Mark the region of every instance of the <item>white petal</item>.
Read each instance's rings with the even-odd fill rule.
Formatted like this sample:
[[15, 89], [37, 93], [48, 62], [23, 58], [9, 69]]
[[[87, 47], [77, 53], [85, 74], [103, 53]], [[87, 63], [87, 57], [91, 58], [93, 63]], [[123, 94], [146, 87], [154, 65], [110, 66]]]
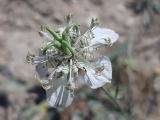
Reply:
[[[85, 83], [91, 87], [91, 88], [95, 89], [101, 87], [107, 83], [110, 83], [112, 78], [112, 68], [111, 63], [108, 57], [102, 57], [98, 59], [99, 60], [95, 62], [93, 66], [89, 66], [91, 65], [85, 67], [86, 69], [86, 73], [84, 77]], [[102, 66], [103, 66], [103, 68], [98, 74], [97, 71], [97, 65]]]
[[36, 72], [37, 72], [40, 79], [47, 79], [47, 78], [49, 74], [47, 67], [42, 63], [40, 63], [36, 65]]
[[51, 90], [52, 94], [60, 85], [66, 85], [67, 83], [67, 74], [61, 73], [61, 71], [57, 72], [54, 70], [54, 71], [50, 73], [48, 70], [48, 68], [44, 65], [46, 64], [40, 63], [37, 65], [36, 66], [36, 71], [38, 75], [37, 74], [39, 81], [40, 79], [40, 83], [41, 83], [43, 88], [50, 91], [47, 91], [50, 92]]
[[57, 108], [60, 107], [68, 107], [72, 102], [74, 97], [70, 90], [68, 90], [64, 87], [66, 86], [59, 86], [55, 92], [52, 92], [52, 94], [48, 93], [50, 94], [47, 94], [47, 100], [50, 106]]
[[98, 27], [94, 29], [93, 30], [92, 32], [94, 37], [91, 41], [91, 45], [103, 44], [107, 44], [107, 41], [105, 40], [110, 40], [111, 45], [112, 44], [118, 40], [119, 36], [116, 32], [110, 29], [102, 28]]

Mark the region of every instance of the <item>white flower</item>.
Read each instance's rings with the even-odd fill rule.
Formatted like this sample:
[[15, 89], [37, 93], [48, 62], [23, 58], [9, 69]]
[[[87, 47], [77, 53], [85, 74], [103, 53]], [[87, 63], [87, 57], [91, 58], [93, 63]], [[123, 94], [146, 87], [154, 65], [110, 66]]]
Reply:
[[[112, 30], [103, 28], [96, 27], [93, 20], [91, 27], [85, 34], [81, 35], [77, 25], [76, 28], [71, 27], [68, 32], [65, 31], [65, 27], [58, 29], [60, 37], [65, 38], [64, 34], [67, 34], [67, 40], [70, 39], [69, 45], [70, 49], [66, 47], [66, 44], [63, 46], [60, 39], [61, 48], [52, 50], [52, 48], [46, 49], [45, 55], [41, 49], [38, 57], [30, 54], [27, 55], [27, 60], [32, 63], [37, 65], [36, 66], [37, 75], [42, 86], [47, 92], [47, 100], [50, 106], [55, 107], [65, 107], [69, 106], [72, 102], [74, 97], [74, 90], [80, 86], [80, 84], [84, 83], [94, 89], [101, 87], [107, 83], [110, 83], [112, 78], [112, 67], [109, 58], [105, 56], [95, 57], [93, 53], [97, 52], [97, 47], [100, 47], [104, 45], [111, 45], [117, 41], [119, 35]], [[54, 39], [46, 32], [40, 32], [41, 36], [49, 43]], [[72, 54], [67, 54], [66, 49], [71, 50]]]

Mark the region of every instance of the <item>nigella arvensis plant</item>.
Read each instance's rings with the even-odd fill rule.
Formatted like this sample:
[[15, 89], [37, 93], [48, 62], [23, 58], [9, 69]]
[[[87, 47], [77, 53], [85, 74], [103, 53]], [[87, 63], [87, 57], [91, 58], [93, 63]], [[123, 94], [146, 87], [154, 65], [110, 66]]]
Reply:
[[99, 48], [103, 46], [111, 46], [115, 42], [116, 42], [119, 37], [119, 35], [110, 29], [102, 28], [98, 27], [97, 19], [92, 19], [91, 23], [87, 31], [82, 35], [79, 28], [80, 26], [72, 22], [71, 17], [67, 16], [65, 20], [65, 25], [62, 27], [55, 30], [48, 27], [42, 27], [39, 34], [44, 40], [44, 46], [39, 50], [39, 54], [37, 56], [30, 53], [28, 53], [26, 58], [28, 62], [34, 64], [36, 68], [37, 77], [39, 80], [42, 86], [46, 91], [47, 95], [47, 100], [50, 106], [55, 107], [65, 107], [69, 106], [72, 102], [74, 97], [74, 93], [75, 89], [82, 85], [84, 83], [94, 89], [101, 87], [107, 83], [110, 83], [112, 78], [112, 68], [110, 60], [107, 56], [103, 56], [98, 53]]

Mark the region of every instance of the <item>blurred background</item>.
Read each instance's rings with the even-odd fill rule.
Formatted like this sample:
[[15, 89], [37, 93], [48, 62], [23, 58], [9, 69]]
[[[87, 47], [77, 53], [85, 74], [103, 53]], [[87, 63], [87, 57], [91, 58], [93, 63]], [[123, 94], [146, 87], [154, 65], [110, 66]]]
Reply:
[[[0, 120], [160, 120], [160, 14], [160, 0], [0, 0]], [[35, 71], [34, 66], [30, 65], [25, 62], [25, 57], [28, 51], [36, 53], [39, 47], [42, 46], [42, 40], [38, 34], [41, 25], [45, 25], [53, 27], [58, 27], [63, 24], [64, 16], [68, 14], [72, 12], [74, 21], [81, 24], [82, 32], [86, 30], [92, 17], [98, 18], [101, 26], [112, 29], [119, 33], [120, 39], [112, 48], [104, 49], [104, 54], [108, 55], [111, 58], [113, 67], [113, 74], [112, 85], [106, 85], [105, 88], [107, 93], [100, 89], [92, 90], [89, 88], [83, 88], [78, 90], [75, 96], [75, 100], [71, 106], [63, 110], [48, 107], [44, 97], [46, 97], [45, 92], [41, 87], [39, 83], [35, 78]]]

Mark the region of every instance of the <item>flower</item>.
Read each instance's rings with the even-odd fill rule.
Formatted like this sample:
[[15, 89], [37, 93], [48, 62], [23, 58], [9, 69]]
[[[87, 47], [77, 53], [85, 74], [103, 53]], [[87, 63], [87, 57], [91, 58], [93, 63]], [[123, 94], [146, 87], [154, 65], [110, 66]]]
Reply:
[[47, 96], [47, 100], [50, 106], [58, 108], [59, 107], [65, 107], [69, 106], [72, 102], [74, 98], [74, 90], [84, 83], [94, 89], [101, 87], [107, 83], [110, 83], [112, 78], [112, 68], [110, 60], [107, 56], [101, 56], [103, 55], [96, 56], [95, 54], [99, 48], [105, 45], [111, 46], [112, 44], [116, 42], [119, 36], [113, 30], [104, 28], [97, 27], [97, 22], [96, 24], [97, 19], [93, 19], [89, 28], [85, 33], [81, 35], [78, 25], [69, 21], [68, 21], [66, 26], [58, 29], [57, 31], [51, 29], [47, 27], [38, 33], [40, 34], [47, 44], [39, 50], [39, 55], [36, 56], [32, 54], [28, 53], [27, 57], [27, 61], [35, 65], [36, 67], [37, 77], [42, 85], [42, 87], [46, 90]]

